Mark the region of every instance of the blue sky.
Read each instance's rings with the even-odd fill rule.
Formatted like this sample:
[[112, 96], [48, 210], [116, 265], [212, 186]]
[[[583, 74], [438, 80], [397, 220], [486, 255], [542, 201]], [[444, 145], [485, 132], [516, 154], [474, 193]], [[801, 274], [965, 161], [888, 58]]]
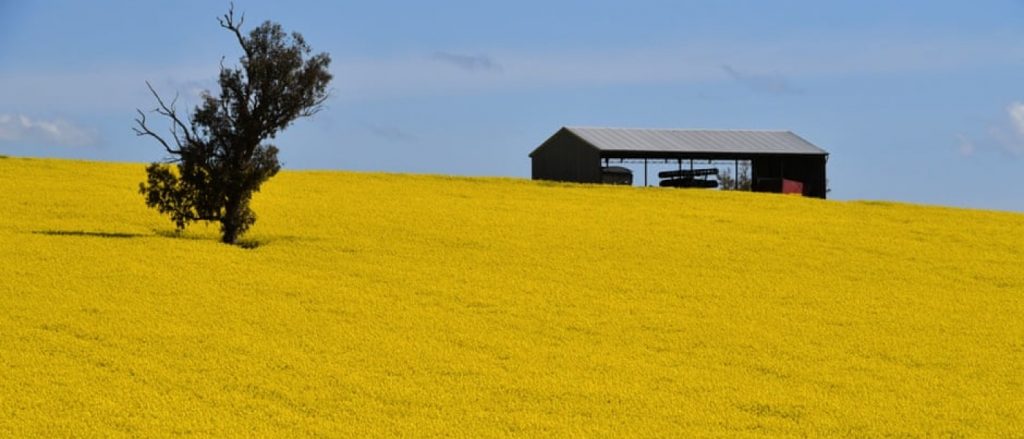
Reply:
[[[1024, 1], [710, 1], [324, 2], [236, 1], [250, 27], [269, 19], [303, 34], [314, 50], [330, 52], [335, 80], [327, 109], [313, 118], [300, 120], [276, 140], [286, 167], [529, 177], [529, 152], [563, 125], [669, 128], [789, 129], [828, 150], [832, 199], [882, 199], [1024, 212]], [[146, 162], [163, 158], [161, 147], [130, 132], [135, 109], [154, 105], [144, 85], [147, 80], [167, 96], [179, 91], [183, 103], [194, 104], [200, 89], [213, 89], [220, 56], [234, 63], [240, 53], [231, 36], [217, 26], [216, 17], [226, 11], [228, 2], [196, 1], [19, 2], [0, 0], [0, 154]]]

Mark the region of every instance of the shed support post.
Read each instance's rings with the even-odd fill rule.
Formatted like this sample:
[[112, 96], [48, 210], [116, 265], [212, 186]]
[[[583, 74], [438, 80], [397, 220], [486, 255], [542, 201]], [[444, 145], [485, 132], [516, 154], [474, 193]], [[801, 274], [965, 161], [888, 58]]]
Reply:
[[646, 158], [644, 160], [644, 187], [648, 186], [648, 162]]

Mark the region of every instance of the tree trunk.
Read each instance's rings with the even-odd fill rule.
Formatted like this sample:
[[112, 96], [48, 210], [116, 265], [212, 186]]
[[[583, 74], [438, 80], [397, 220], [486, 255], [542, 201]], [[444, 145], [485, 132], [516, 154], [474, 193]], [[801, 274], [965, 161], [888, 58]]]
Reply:
[[221, 220], [222, 238], [222, 243], [235, 244], [239, 236], [244, 230], [244, 212], [247, 207], [247, 203], [245, 203], [241, 196], [234, 195], [228, 197], [225, 207], [225, 213]]

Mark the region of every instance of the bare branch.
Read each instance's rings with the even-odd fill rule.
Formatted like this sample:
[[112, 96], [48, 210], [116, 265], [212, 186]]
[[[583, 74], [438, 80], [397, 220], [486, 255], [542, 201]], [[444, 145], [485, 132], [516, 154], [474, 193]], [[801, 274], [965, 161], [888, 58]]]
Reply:
[[[235, 36], [240, 46], [243, 50], [245, 54], [245, 58], [250, 61], [253, 57], [253, 51], [241, 32], [241, 28], [244, 23], [245, 16], [243, 12], [236, 24], [234, 17], [234, 7], [232, 2], [229, 7], [228, 13], [217, 19], [222, 27], [232, 32]], [[255, 106], [250, 102], [253, 98], [250, 87], [245, 86], [240, 92], [248, 106], [246, 110]], [[251, 71], [248, 69], [252, 67], [246, 67], [246, 76], [251, 77]], [[222, 57], [221, 71], [224, 72], [223, 61]]]
[[[186, 142], [192, 142], [194, 137], [186, 124], [178, 117], [174, 105], [177, 99], [177, 94], [169, 107], [165, 103], [148, 81], [145, 82], [147, 86], [161, 107], [155, 110], [159, 114], [164, 115], [172, 120], [173, 126], [179, 127], [182, 131], [185, 137]], [[179, 148], [183, 146], [183, 144], [179, 142], [178, 144]]]
[[137, 109], [139, 117], [134, 120], [138, 126], [133, 128], [133, 130], [137, 136], [150, 136], [157, 140], [165, 149], [170, 154], [180, 155], [181, 153], [180, 149], [171, 148], [167, 142], [162, 137], [151, 130], [146, 124], [146, 118], [145, 113]]
[[218, 20], [220, 26], [234, 33], [247, 58], [251, 58], [252, 53], [243, 36], [240, 29], [244, 22], [244, 12], [240, 17], [238, 22], [236, 23], [234, 19], [234, 6], [232, 1], [229, 7], [229, 11], [223, 17], [219, 17]]
[[312, 105], [303, 110], [304, 111], [300, 114], [304, 117], [309, 117], [314, 115], [320, 112], [323, 108], [325, 103], [331, 97], [331, 93], [332, 92], [328, 91], [314, 101]]

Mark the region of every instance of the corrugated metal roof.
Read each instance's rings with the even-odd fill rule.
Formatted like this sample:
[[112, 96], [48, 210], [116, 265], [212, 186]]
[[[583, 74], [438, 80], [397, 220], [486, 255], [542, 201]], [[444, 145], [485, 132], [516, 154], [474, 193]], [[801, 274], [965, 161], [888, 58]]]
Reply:
[[764, 154], [806, 154], [823, 155], [827, 152], [789, 131], [729, 130], [664, 129], [603, 128], [582, 127], [564, 127], [600, 150], [611, 151], [642, 151], [665, 152]]

